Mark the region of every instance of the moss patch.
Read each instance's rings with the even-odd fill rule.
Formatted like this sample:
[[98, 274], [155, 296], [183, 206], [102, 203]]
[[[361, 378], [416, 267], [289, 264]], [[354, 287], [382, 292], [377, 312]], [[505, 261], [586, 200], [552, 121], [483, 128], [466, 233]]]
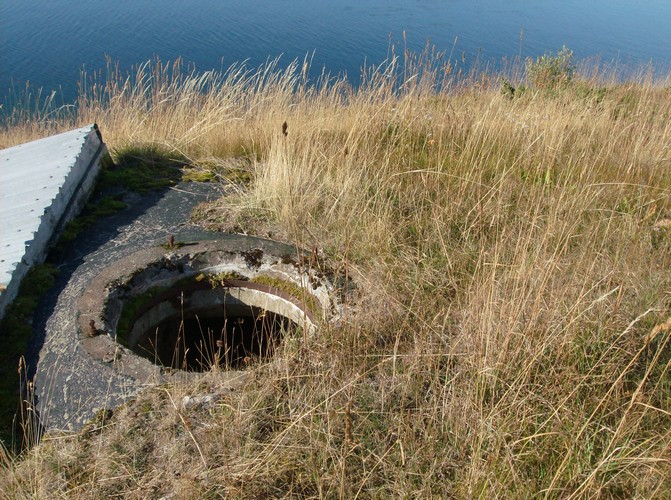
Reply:
[[[221, 287], [226, 286], [226, 282], [232, 280], [246, 281], [248, 278], [234, 271], [229, 271], [207, 276], [208, 281], [213, 288]], [[202, 281], [206, 277], [203, 273], [194, 278], [198, 281]]]
[[253, 181], [254, 177], [251, 171], [238, 168], [227, 168], [223, 174], [224, 178], [235, 184], [241, 184], [247, 186]]
[[105, 196], [99, 200], [90, 202], [86, 204], [80, 215], [74, 218], [65, 226], [60, 235], [58, 241], [52, 250], [56, 255], [60, 255], [68, 245], [79, 236], [82, 232], [93, 224], [99, 218], [113, 215], [127, 208], [127, 204], [120, 200], [120, 196]]
[[305, 305], [312, 314], [319, 318], [321, 314], [321, 308], [315, 297], [307, 291], [294, 283], [278, 278], [265, 275], [261, 275], [253, 278], [249, 281], [268, 286], [279, 290], [289, 295]]
[[184, 171], [182, 175], [182, 180], [186, 182], [210, 182], [216, 180], [216, 175], [212, 171], [208, 170], [204, 170], [189, 168]]
[[253, 172], [249, 169], [238, 166], [222, 165], [210, 162], [207, 162], [202, 165], [185, 168], [181, 177], [183, 181], [190, 182], [210, 182], [218, 180], [225, 180], [238, 185], [247, 186], [254, 180]]
[[139, 295], [125, 299], [123, 303], [123, 308], [117, 325], [116, 334], [117, 340], [123, 343], [127, 342], [127, 337], [131, 327], [139, 311], [148, 304], [152, 302], [156, 297], [169, 288], [166, 287], [152, 287], [145, 292]]
[[[166, 188], [176, 183], [180, 178], [182, 169], [187, 163], [186, 159], [178, 155], [173, 155], [158, 146], [145, 144], [124, 147], [115, 151], [116, 163], [103, 162], [102, 169], [96, 185], [96, 193], [100, 194], [109, 188], [120, 188], [142, 194]], [[68, 245], [99, 218], [113, 215], [126, 208], [127, 204], [121, 200], [123, 195], [117, 194], [95, 198], [86, 205], [79, 216], [70, 221], [64, 228], [54, 249], [55, 255], [60, 255]]]
[[155, 190], [164, 189], [176, 183], [182, 177], [182, 168], [189, 163], [183, 156], [174, 154], [156, 145], [141, 144], [128, 146], [114, 151], [115, 165], [110, 168], [103, 168], [99, 182], [100, 187], [117, 186], [142, 194]]
[[18, 437], [15, 433], [17, 429], [13, 422], [17, 414], [21, 400], [20, 387], [20, 380], [26, 377], [25, 372], [17, 371], [21, 358], [26, 351], [33, 332], [32, 319], [42, 297], [54, 285], [59, 272], [57, 268], [49, 264], [39, 264], [33, 266], [22, 281], [17, 297], [7, 308], [3, 319], [0, 323], [0, 438], [6, 446], [18, 451]]

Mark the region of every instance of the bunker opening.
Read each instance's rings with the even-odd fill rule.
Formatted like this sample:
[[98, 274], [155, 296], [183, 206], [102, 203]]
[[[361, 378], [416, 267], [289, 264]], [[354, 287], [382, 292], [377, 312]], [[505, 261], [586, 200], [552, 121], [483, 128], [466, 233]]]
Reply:
[[294, 303], [270, 292], [249, 286], [227, 286], [214, 288], [207, 282], [164, 288], [150, 288], [143, 293], [126, 299], [122, 303], [116, 331], [116, 339], [136, 354], [162, 367], [187, 371], [198, 372], [210, 370], [214, 366], [230, 369], [239, 369], [254, 361], [270, 359], [285, 336], [294, 333], [299, 327], [301, 311]]
[[338, 317], [340, 306], [333, 298], [336, 292], [326, 276], [301, 263], [299, 259], [284, 258], [279, 252], [230, 250], [227, 242], [207, 241], [193, 243], [166, 253], [163, 248], [153, 247], [130, 254], [99, 272], [83, 292], [78, 302], [77, 323], [84, 349], [96, 359], [113, 365], [114, 370], [138, 380], [155, 380], [156, 376], [169, 378], [174, 371], [203, 372], [215, 367], [237, 370], [257, 361], [270, 361], [287, 338], [309, 338], [317, 332], [318, 324]]
[[224, 306], [207, 309], [200, 309], [181, 316], [167, 318], [144, 332], [132, 349], [137, 354], [147, 358], [161, 366], [188, 371], [207, 371], [213, 366], [226, 367], [234, 369], [240, 368], [254, 360], [264, 360], [271, 357], [284, 335], [296, 327], [288, 318], [257, 307], [242, 305]]

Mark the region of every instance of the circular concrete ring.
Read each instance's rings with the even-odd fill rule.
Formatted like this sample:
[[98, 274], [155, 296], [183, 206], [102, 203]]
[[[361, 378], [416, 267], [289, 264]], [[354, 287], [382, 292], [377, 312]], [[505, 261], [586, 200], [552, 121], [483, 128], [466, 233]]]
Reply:
[[239, 304], [278, 315], [289, 320], [308, 334], [316, 332], [318, 321], [331, 321], [339, 315], [339, 308], [333, 286], [327, 274], [316, 266], [310, 266], [310, 259], [299, 253], [276, 255], [258, 248], [236, 252], [214, 240], [191, 243], [180, 247], [166, 248], [159, 246], [139, 251], [119, 260], [99, 273], [84, 291], [78, 303], [77, 323], [84, 349], [93, 357], [111, 365], [116, 371], [140, 381], [158, 380], [170, 375], [173, 370], [154, 364], [148, 359], [133, 352], [132, 347], [139, 342], [142, 332], [152, 328], [184, 306], [175, 302], [176, 293], [188, 298], [187, 309], [199, 310], [220, 306], [229, 307], [233, 304]]

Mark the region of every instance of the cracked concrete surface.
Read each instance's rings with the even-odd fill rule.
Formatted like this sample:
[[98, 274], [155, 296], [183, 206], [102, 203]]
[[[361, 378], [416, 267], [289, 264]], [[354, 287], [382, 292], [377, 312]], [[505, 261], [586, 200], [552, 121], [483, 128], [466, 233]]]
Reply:
[[[225, 240], [240, 250], [258, 248], [277, 254], [296, 253], [295, 247], [264, 239], [206, 231], [188, 222], [191, 212], [198, 203], [215, 200], [224, 194], [223, 185], [204, 183], [182, 183], [163, 192], [144, 195], [128, 195], [126, 201], [130, 207], [115, 215], [100, 219], [77, 238], [66, 252], [59, 267], [61, 272], [56, 285], [42, 302], [34, 323], [34, 335], [27, 355], [28, 375], [34, 376], [36, 403], [41, 425], [46, 429], [78, 429], [100, 409], [115, 407], [137, 394], [149, 381], [143, 383], [114, 369], [114, 359], [93, 359], [82, 346], [77, 325], [77, 302], [86, 287], [102, 269], [135, 252], [165, 243], [171, 234], [178, 241]], [[176, 371], [175, 377], [189, 376]]]

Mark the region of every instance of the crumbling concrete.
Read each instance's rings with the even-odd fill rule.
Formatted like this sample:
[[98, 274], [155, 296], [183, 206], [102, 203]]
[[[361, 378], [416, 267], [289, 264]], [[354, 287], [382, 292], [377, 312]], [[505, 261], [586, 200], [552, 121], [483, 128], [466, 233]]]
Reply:
[[[115, 339], [109, 307], [114, 280], [121, 285], [159, 262], [186, 263], [184, 269], [192, 278], [200, 273], [210, 276], [234, 271], [248, 279], [243, 287], [229, 282], [228, 290], [240, 299], [278, 310], [297, 320], [307, 318], [311, 329], [314, 323], [303, 305], [293, 297], [282, 296], [282, 291], [254, 283], [249, 278], [262, 274], [290, 279], [299, 286], [313, 280], [309, 288], [320, 304], [328, 304], [326, 288], [314, 285], [315, 275], [305, 274], [302, 264], [309, 257], [293, 246], [265, 239], [239, 235], [230, 235], [203, 230], [189, 222], [191, 211], [199, 203], [223, 196], [225, 188], [218, 184], [198, 183], [181, 183], [168, 190], [143, 196], [129, 195], [124, 199], [131, 207], [112, 216], [100, 220], [81, 234], [64, 254], [57, 285], [44, 300], [35, 318], [35, 333], [27, 360], [30, 378], [34, 376], [35, 404], [42, 425], [48, 429], [78, 429], [101, 408], [112, 408], [133, 397], [147, 385], [188, 380], [198, 374], [167, 370], [136, 355]], [[155, 265], [155, 276], [145, 281], [147, 286], [162, 279], [173, 280], [165, 266]], [[247, 371], [225, 372], [232, 390], [244, 381]], [[182, 248], [169, 248], [178, 243], [185, 244]]]
[[[316, 330], [315, 315], [324, 318], [332, 317], [338, 308], [331, 284], [322, 274], [317, 278], [313, 269], [301, 261], [294, 248], [272, 241], [246, 237], [246, 242], [261, 245], [252, 249], [257, 257], [250, 266], [248, 245], [241, 246], [240, 237], [227, 237], [221, 234], [217, 240], [191, 242], [182, 247], [167, 251], [160, 245], [135, 252], [116, 261], [98, 274], [84, 290], [77, 304], [77, 324], [84, 348], [95, 359], [112, 361], [116, 371], [144, 383], [160, 380], [165, 383], [173, 372], [158, 368], [146, 358], [138, 359], [131, 351], [142, 340], [145, 333], [155, 327], [166, 318], [187, 316], [194, 311], [203, 311], [215, 308], [227, 308], [231, 315], [243, 315], [242, 309], [257, 308], [287, 318], [307, 333], [312, 335]], [[159, 288], [161, 292], [147, 300], [131, 320], [131, 326], [121, 340], [118, 335], [118, 328], [125, 302]], [[260, 276], [271, 277], [278, 283], [289, 283], [297, 293], [292, 294], [280, 288], [257, 282]], [[310, 307], [319, 307], [314, 312]]]

